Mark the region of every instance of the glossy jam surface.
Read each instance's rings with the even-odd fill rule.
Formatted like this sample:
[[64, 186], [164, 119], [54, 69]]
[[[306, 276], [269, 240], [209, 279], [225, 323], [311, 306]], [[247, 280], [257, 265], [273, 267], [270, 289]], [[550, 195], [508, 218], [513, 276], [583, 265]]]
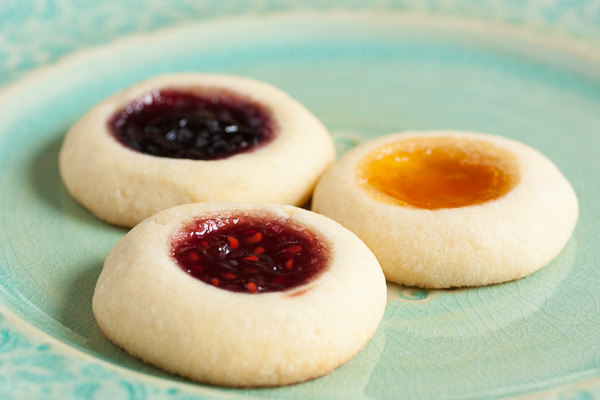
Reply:
[[213, 89], [194, 92], [168, 89], [146, 94], [115, 114], [108, 123], [110, 130], [118, 141], [130, 149], [153, 156], [197, 160], [217, 160], [254, 149], [268, 143], [273, 139], [275, 132], [274, 122], [271, 114], [264, 106], [227, 91]]
[[519, 179], [516, 157], [510, 152], [486, 142], [450, 137], [422, 138], [407, 139], [383, 146], [363, 159], [358, 168], [359, 185], [367, 188], [380, 200], [401, 205], [408, 205], [425, 209], [455, 208], [483, 203], [500, 197], [507, 193], [515, 186]]
[[326, 268], [328, 260], [326, 247], [320, 238], [312, 232], [288, 220], [266, 216], [234, 216], [214, 217], [194, 221], [174, 239], [172, 254], [178, 265], [190, 275], [208, 284], [227, 290], [238, 292], [253, 293], [283, 291], [308, 283]]

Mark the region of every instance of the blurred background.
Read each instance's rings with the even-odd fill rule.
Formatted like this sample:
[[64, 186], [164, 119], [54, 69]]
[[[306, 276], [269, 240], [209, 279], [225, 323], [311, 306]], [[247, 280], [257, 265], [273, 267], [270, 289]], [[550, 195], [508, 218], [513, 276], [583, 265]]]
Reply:
[[494, 22], [516, 26], [525, 26], [596, 42], [600, 41], [600, 1], [592, 0], [376, 0], [237, 0], [233, 1], [213, 0], [105, 0], [101, 1], [85, 0], [1, 0], [0, 5], [0, 84], [15, 80], [26, 71], [52, 62], [71, 52], [93, 45], [103, 44], [122, 36], [222, 17], [233, 17], [243, 15], [263, 15], [299, 11], [322, 12], [335, 10], [389, 13], [397, 11], [416, 14], [432, 14]]

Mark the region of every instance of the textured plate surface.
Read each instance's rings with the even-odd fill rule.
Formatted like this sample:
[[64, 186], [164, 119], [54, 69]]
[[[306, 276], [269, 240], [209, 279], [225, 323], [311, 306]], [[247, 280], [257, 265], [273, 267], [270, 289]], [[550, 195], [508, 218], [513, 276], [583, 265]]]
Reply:
[[[0, 98], [0, 299], [5, 316], [0, 322], [0, 393], [7, 398], [108, 398], [204, 398], [361, 399], [501, 397], [543, 392], [540, 396], [584, 396], [596, 393], [600, 359], [600, 252], [598, 248], [600, 207], [596, 199], [600, 196], [600, 58], [598, 50], [546, 39], [533, 32], [448, 19], [381, 14], [350, 14], [331, 12], [231, 18], [132, 38], [76, 55], [6, 88]], [[562, 254], [542, 271], [517, 282], [481, 288], [446, 291], [425, 291], [389, 285], [389, 300], [384, 320], [373, 339], [357, 357], [326, 377], [290, 387], [260, 390], [227, 390], [188, 383], [138, 362], [111, 344], [101, 335], [91, 312], [91, 296], [105, 256], [125, 231], [99, 222], [70, 198], [58, 177], [57, 156], [65, 132], [76, 119], [109, 94], [154, 74], [179, 71], [203, 71], [238, 74], [264, 80], [284, 89], [311, 109], [334, 134], [340, 152], [377, 135], [408, 129], [457, 129], [487, 132], [517, 139], [543, 152], [554, 161], [572, 183], [580, 199], [581, 216], [575, 233]]]

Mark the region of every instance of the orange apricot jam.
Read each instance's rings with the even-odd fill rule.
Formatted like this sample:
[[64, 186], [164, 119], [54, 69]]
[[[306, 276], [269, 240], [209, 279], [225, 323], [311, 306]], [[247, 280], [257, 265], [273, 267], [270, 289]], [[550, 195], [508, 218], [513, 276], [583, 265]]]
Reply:
[[509, 192], [519, 182], [519, 174], [516, 156], [511, 152], [484, 141], [452, 137], [422, 137], [405, 139], [382, 146], [362, 159], [357, 168], [359, 186], [366, 190], [376, 199], [386, 203], [428, 209], [455, 208], [479, 204], [499, 198]]

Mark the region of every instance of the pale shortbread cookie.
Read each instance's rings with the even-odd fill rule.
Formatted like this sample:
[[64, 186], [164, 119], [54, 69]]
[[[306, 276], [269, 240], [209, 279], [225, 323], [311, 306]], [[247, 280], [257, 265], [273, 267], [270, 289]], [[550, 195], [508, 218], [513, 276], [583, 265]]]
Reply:
[[[160, 210], [180, 204], [208, 201], [258, 201], [282, 204], [302, 205], [307, 201], [320, 175], [335, 159], [333, 140], [323, 125], [304, 107], [282, 91], [267, 84], [245, 78], [221, 75], [182, 74], [160, 76], [136, 85], [107, 99], [83, 116], [69, 131], [64, 141], [59, 158], [60, 173], [67, 190], [79, 202], [101, 219], [114, 224], [130, 227]], [[249, 152], [218, 160], [204, 161], [155, 157], [134, 151], [119, 143], [109, 131], [108, 122], [117, 111], [159, 89], [179, 89], [199, 92], [215, 90], [224, 90], [257, 103], [271, 111], [275, 124], [275, 139], [266, 145]]]
[[[373, 335], [382, 317], [386, 302], [385, 278], [374, 255], [355, 235], [337, 223], [321, 215], [292, 206], [240, 203], [200, 203], [178, 206], [161, 212], [142, 222], [121, 239], [108, 256], [96, 287], [93, 299], [93, 311], [100, 327], [108, 338], [131, 354], [172, 373], [205, 383], [236, 387], [285, 385], [321, 376], [328, 373], [354, 356]], [[251, 215], [284, 218], [317, 234], [328, 249], [328, 264], [322, 273], [304, 285], [281, 292], [257, 293], [238, 293], [216, 288], [185, 273], [171, 257], [173, 238], [194, 219], [216, 215]]]
[[[519, 142], [496, 136], [465, 132], [436, 131], [397, 133], [375, 139], [352, 149], [327, 171], [318, 184], [313, 197], [313, 210], [336, 220], [359, 236], [376, 255], [388, 280], [411, 286], [438, 288], [485, 285], [518, 279], [537, 271], [558, 255], [573, 232], [578, 216], [578, 201], [570, 184], [553, 163], [537, 151]], [[388, 144], [408, 139], [420, 137], [483, 141], [515, 155], [508, 162], [516, 167], [517, 183], [509, 192], [499, 198], [479, 204], [454, 208], [426, 209], [394, 203], [374, 194], [373, 190], [359, 186], [360, 175], [357, 165], [373, 152]]]

